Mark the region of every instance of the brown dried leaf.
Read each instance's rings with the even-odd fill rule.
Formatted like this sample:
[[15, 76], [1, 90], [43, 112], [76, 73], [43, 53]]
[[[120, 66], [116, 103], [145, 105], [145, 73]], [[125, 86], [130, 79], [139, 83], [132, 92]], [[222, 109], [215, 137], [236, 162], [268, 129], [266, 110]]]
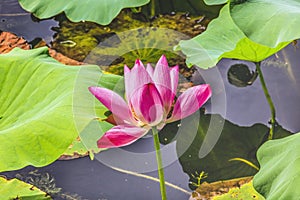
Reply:
[[30, 50], [30, 46], [21, 36], [21, 38], [12, 33], [8, 32], [1, 32], [0, 35], [0, 54], [5, 53], [6, 53], [10, 52], [13, 48], [17, 47], [28, 50], [29, 48]]
[[82, 65], [83, 63], [84, 62], [80, 62], [65, 56], [63, 54], [59, 53], [52, 49], [49, 49], [49, 52], [50, 56], [62, 63], [66, 65]]
[[242, 178], [238, 178], [230, 180], [221, 181], [210, 183], [205, 182], [200, 185], [193, 193], [191, 198], [189, 199], [196, 200], [211, 200], [214, 198], [213, 197], [227, 193], [230, 189], [234, 188], [238, 188], [245, 184], [250, 182], [251, 181], [253, 177], [246, 177]]

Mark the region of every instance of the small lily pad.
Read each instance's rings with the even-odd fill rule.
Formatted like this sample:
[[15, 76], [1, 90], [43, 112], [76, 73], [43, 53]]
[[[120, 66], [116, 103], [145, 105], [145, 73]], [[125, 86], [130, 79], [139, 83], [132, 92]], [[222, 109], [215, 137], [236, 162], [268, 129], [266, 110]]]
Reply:
[[26, 183], [17, 179], [12, 179], [8, 180], [2, 177], [0, 177], [0, 198], [2, 199], [6, 199], [10, 200], [14, 199], [43, 200], [51, 200], [52, 198], [44, 192], [32, 185]]

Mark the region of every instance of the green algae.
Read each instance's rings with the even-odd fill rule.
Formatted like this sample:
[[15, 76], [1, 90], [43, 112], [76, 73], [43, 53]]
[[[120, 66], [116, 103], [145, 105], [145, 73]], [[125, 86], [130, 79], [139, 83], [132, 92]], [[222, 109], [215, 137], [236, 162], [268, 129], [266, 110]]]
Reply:
[[126, 63], [129, 67], [133, 66], [135, 59], [139, 58], [144, 62], [155, 63], [163, 53], [168, 57], [171, 66], [175, 65], [179, 63], [181, 68], [185, 68], [184, 56], [178, 52], [174, 52], [173, 48], [181, 40], [190, 38], [203, 32], [209, 20], [202, 16], [193, 17], [183, 13], [160, 15], [151, 20], [146, 20], [141, 13], [137, 14], [125, 9], [110, 25], [103, 26], [90, 22], [84, 22], [74, 23], [64, 19], [60, 18], [60, 27], [54, 29], [57, 33], [52, 44], [53, 48], [67, 56], [76, 60], [91, 64], [96, 64], [108, 72], [120, 75], [123, 74], [123, 68]]

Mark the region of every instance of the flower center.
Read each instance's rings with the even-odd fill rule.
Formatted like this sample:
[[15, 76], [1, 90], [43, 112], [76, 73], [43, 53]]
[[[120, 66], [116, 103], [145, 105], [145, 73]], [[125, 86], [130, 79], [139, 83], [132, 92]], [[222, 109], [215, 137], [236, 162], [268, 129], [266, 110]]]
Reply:
[[146, 126], [147, 124], [140, 120], [134, 110], [132, 106], [131, 105], [131, 110], [130, 108], [133, 117], [136, 122], [137, 122], [137, 126], [142, 127]]

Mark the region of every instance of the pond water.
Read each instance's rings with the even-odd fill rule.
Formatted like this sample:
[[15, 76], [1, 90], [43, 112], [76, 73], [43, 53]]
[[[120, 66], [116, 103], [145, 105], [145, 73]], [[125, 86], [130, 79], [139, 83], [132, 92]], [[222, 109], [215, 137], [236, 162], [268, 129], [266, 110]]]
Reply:
[[17, 0], [2, 0], [0, 3], [0, 30], [14, 33], [22, 37], [29, 42], [37, 38], [42, 38], [48, 43], [50, 43], [52, 39], [55, 32], [50, 28], [58, 26], [58, 22], [51, 20], [43, 20], [41, 21], [32, 16], [31, 14], [23, 10], [19, 4]]
[[[224, 59], [218, 63], [217, 67], [209, 70], [202, 70], [198, 68], [187, 79], [195, 84], [209, 83], [213, 90], [213, 97], [200, 112], [180, 122], [171, 124], [163, 129], [161, 135], [161, 143], [166, 144], [163, 148], [163, 153], [166, 181], [173, 185], [167, 187], [168, 199], [188, 199], [192, 190], [196, 186], [188, 182], [197, 183], [197, 175], [203, 171], [208, 173], [208, 178], [203, 180], [210, 181], [253, 175], [256, 171], [243, 163], [227, 161], [232, 158], [241, 157], [249, 160], [256, 164], [255, 152], [259, 145], [265, 141], [268, 131], [270, 116], [270, 110], [264, 95], [259, 78], [255, 78], [255, 64], [243, 61]], [[50, 193], [53, 186], [50, 180], [54, 177], [55, 187], [63, 189], [59, 192], [53, 192], [54, 199], [66, 199], [70, 198], [77, 199], [101, 200], [138, 199], [152, 200], [160, 198], [159, 183], [154, 179], [157, 175], [152, 137], [145, 137], [133, 144], [123, 148], [109, 150], [96, 155], [94, 161], [87, 157], [71, 160], [59, 160], [48, 166], [40, 168], [27, 167], [19, 171], [0, 173], [10, 178], [14, 177], [18, 172], [25, 181], [27, 177], [46, 177], [47, 172], [50, 176], [42, 188], [48, 188]], [[262, 68], [266, 83], [276, 109], [276, 117], [278, 124], [276, 128], [275, 137], [281, 137], [300, 131], [300, 125], [298, 121], [300, 117], [300, 64], [299, 60], [300, 54], [299, 46], [290, 45], [262, 63]], [[16, 1], [5, 0], [0, 2], [0, 30], [13, 32], [29, 41], [39, 38], [44, 39], [49, 45], [57, 31], [52, 27], [57, 27], [59, 23], [53, 19], [37, 21], [20, 7]], [[37, 175], [29, 173], [37, 169]], [[243, 64], [235, 68], [234, 64]]]

